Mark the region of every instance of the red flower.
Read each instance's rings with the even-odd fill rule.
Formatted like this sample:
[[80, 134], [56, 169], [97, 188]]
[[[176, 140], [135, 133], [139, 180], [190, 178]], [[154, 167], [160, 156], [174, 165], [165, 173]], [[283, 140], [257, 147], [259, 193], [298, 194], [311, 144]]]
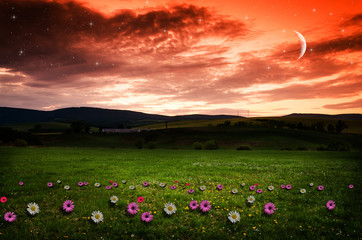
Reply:
[[256, 183], [255, 182], [255, 186], [258, 186], [260, 184]]
[[142, 203], [144, 200], [144, 198], [142, 197], [138, 197], [137, 201], [140, 203]]
[[111, 180], [108, 182], [113, 183], [113, 181]]
[[178, 183], [177, 179], [176, 181], [175, 179], [175, 183]]
[[188, 186], [191, 184], [189, 183], [185, 184]]
[[4, 196], [2, 197], [1, 197], [0, 201], [1, 203], [5, 203], [7, 200], [8, 199]]

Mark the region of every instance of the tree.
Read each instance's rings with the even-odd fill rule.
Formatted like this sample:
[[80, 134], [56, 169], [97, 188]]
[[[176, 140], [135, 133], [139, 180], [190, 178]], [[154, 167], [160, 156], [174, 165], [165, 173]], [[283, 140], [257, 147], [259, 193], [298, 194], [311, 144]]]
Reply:
[[337, 124], [336, 125], [335, 129], [337, 133], [341, 133], [344, 129], [348, 128], [348, 125], [346, 124], [347, 123], [341, 120], [338, 120]]
[[335, 128], [334, 125], [330, 124], [328, 124], [327, 129], [328, 132], [330, 133], [334, 133], [335, 132]]
[[72, 122], [71, 127], [73, 133], [88, 133], [90, 129], [90, 127], [81, 121], [74, 121], [76, 122]]
[[326, 130], [324, 129], [325, 123], [322, 121], [318, 122], [317, 121], [316, 127], [317, 131], [321, 131], [323, 132]]

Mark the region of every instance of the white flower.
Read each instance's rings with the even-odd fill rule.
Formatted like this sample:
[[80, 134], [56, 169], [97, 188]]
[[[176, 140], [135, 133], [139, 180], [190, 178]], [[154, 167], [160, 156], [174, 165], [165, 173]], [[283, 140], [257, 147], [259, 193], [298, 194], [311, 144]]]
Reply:
[[130, 190], [134, 190], [136, 188], [132, 185], [130, 186], [129, 187]]
[[111, 196], [110, 201], [113, 203], [117, 203], [119, 199], [118, 198], [117, 196]]
[[57, 180], [57, 183], [60, 184], [61, 184], [61, 180]]
[[240, 214], [236, 211], [230, 211], [228, 217], [228, 218], [232, 223], [236, 223], [236, 222], [240, 221]]
[[232, 192], [234, 194], [238, 193], [238, 190], [236, 189], [232, 189], [231, 193]]
[[101, 184], [97, 182], [98, 183], [96, 183], [93, 185], [98, 188], [102, 185]]
[[241, 183], [241, 186], [244, 187], [245, 185], [245, 183]]
[[171, 215], [175, 213], [177, 209], [176, 210], [176, 206], [172, 203], [168, 202], [170, 203], [166, 203], [164, 209], [165, 212], [169, 215]]
[[69, 185], [65, 185], [64, 188], [65, 190], [69, 190], [70, 188], [70, 186]]
[[302, 193], [302, 194], [306, 193], [306, 189], [300, 189], [300, 193]]
[[165, 183], [160, 183], [160, 187], [164, 188], [166, 186]]
[[268, 186], [268, 190], [271, 191], [275, 190], [274, 189], [274, 186], [270, 185], [272, 186]]
[[200, 190], [202, 191], [206, 190], [206, 187], [204, 186], [200, 186]]
[[312, 183], [310, 183], [309, 186], [312, 187], [315, 185]]
[[98, 211], [93, 211], [92, 214], [91, 218], [94, 222], [98, 224], [99, 223], [103, 221], [103, 216], [102, 212]]
[[26, 206], [28, 206], [27, 210], [31, 215], [35, 215], [35, 214], [39, 213], [39, 208], [38, 204], [37, 204], [33, 202], [30, 203]]
[[250, 204], [251, 203], [255, 202], [255, 197], [251, 195], [249, 196], [248, 196], [247, 200]]
[[125, 184], [126, 184], [126, 180], [122, 180], [122, 183]]

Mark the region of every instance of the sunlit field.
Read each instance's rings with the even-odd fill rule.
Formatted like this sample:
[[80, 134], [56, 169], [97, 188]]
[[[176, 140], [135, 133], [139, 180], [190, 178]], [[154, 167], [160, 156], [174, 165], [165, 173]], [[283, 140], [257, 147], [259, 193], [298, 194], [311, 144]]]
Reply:
[[[206, 151], [186, 150], [134, 150], [79, 148], [14, 148], [2, 147], [0, 151], [0, 197], [6, 197], [6, 201], [0, 203], [0, 239], [295, 239], [361, 239], [361, 214], [362, 153], [358, 152], [274, 151], [247, 151], [225, 150]], [[191, 210], [189, 205], [192, 200], [200, 201], [207, 200], [211, 202], [211, 210], [203, 213], [201, 209]], [[75, 206], [73, 211], [66, 213], [62, 207], [63, 202], [68, 199], [73, 201]], [[127, 204], [134, 202], [139, 206], [139, 210], [134, 216], [127, 212]], [[38, 204], [40, 212], [32, 215], [27, 211], [27, 205], [32, 202]], [[174, 214], [168, 215], [164, 210], [164, 205], [170, 201], [177, 208]], [[103, 220], [97, 224], [91, 218], [92, 212], [97, 210], [103, 213]], [[266, 203], [273, 203], [276, 209], [272, 215], [265, 214], [264, 207]], [[232, 223], [228, 217], [230, 211], [237, 211], [240, 215], [239, 221]], [[10, 211], [17, 216], [15, 221], [10, 223], [4, 220], [4, 214]], [[150, 211], [154, 219], [149, 222], [141, 221], [141, 214]], [[330, 200], [335, 201], [335, 208], [329, 211], [325, 204]], [[114, 195], [120, 198], [118, 202], [112, 203], [109, 198]], [[106, 186], [112, 186], [111, 180], [119, 185], [107, 191]], [[249, 196], [255, 196], [255, 203], [247, 203]], [[291, 185], [291, 190], [282, 189], [280, 185]], [[89, 182], [88, 186], [78, 186], [79, 182]], [[217, 185], [223, 185], [222, 191], [217, 189]], [[275, 190], [269, 191], [268, 186], [273, 186]], [[160, 187], [160, 183], [166, 183], [165, 188]], [[205, 191], [200, 191], [200, 186], [205, 186]], [[70, 186], [69, 190], [64, 189], [65, 184]], [[99, 188], [95, 187], [95, 183], [102, 184]], [[255, 186], [255, 190], [251, 191], [249, 186]], [[143, 186], [143, 182], [148, 182], [149, 186]], [[318, 190], [318, 186], [323, 186], [324, 190]], [[231, 189], [236, 189], [237, 193], [233, 194]], [[302, 194], [300, 189], [305, 189], [306, 193]], [[50, 181], [54, 185], [48, 188]], [[134, 186], [135, 190], [130, 190], [130, 186]], [[188, 193], [191, 188], [195, 193]], [[256, 193], [259, 188], [263, 193]], [[172, 191], [171, 186], [177, 187]]]

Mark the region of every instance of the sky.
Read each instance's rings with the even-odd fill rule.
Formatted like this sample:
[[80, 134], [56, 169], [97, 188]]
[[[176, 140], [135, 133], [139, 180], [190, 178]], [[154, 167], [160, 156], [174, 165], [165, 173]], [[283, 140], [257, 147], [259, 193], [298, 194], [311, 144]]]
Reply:
[[[44, 110], [51, 110], [68, 107], [96, 107], [168, 115], [199, 114], [225, 114], [245, 116], [278, 116], [294, 113], [323, 113], [327, 114], [362, 113], [362, 1], [356, 0], [297, 0], [194, 0], [190, 1], [136, 0], [85, 0], [81, 1], [45, 0], [1, 0], [0, 8], [0, 106]], [[303, 35], [306, 41], [306, 53], [300, 58], [302, 42], [295, 31]]]

